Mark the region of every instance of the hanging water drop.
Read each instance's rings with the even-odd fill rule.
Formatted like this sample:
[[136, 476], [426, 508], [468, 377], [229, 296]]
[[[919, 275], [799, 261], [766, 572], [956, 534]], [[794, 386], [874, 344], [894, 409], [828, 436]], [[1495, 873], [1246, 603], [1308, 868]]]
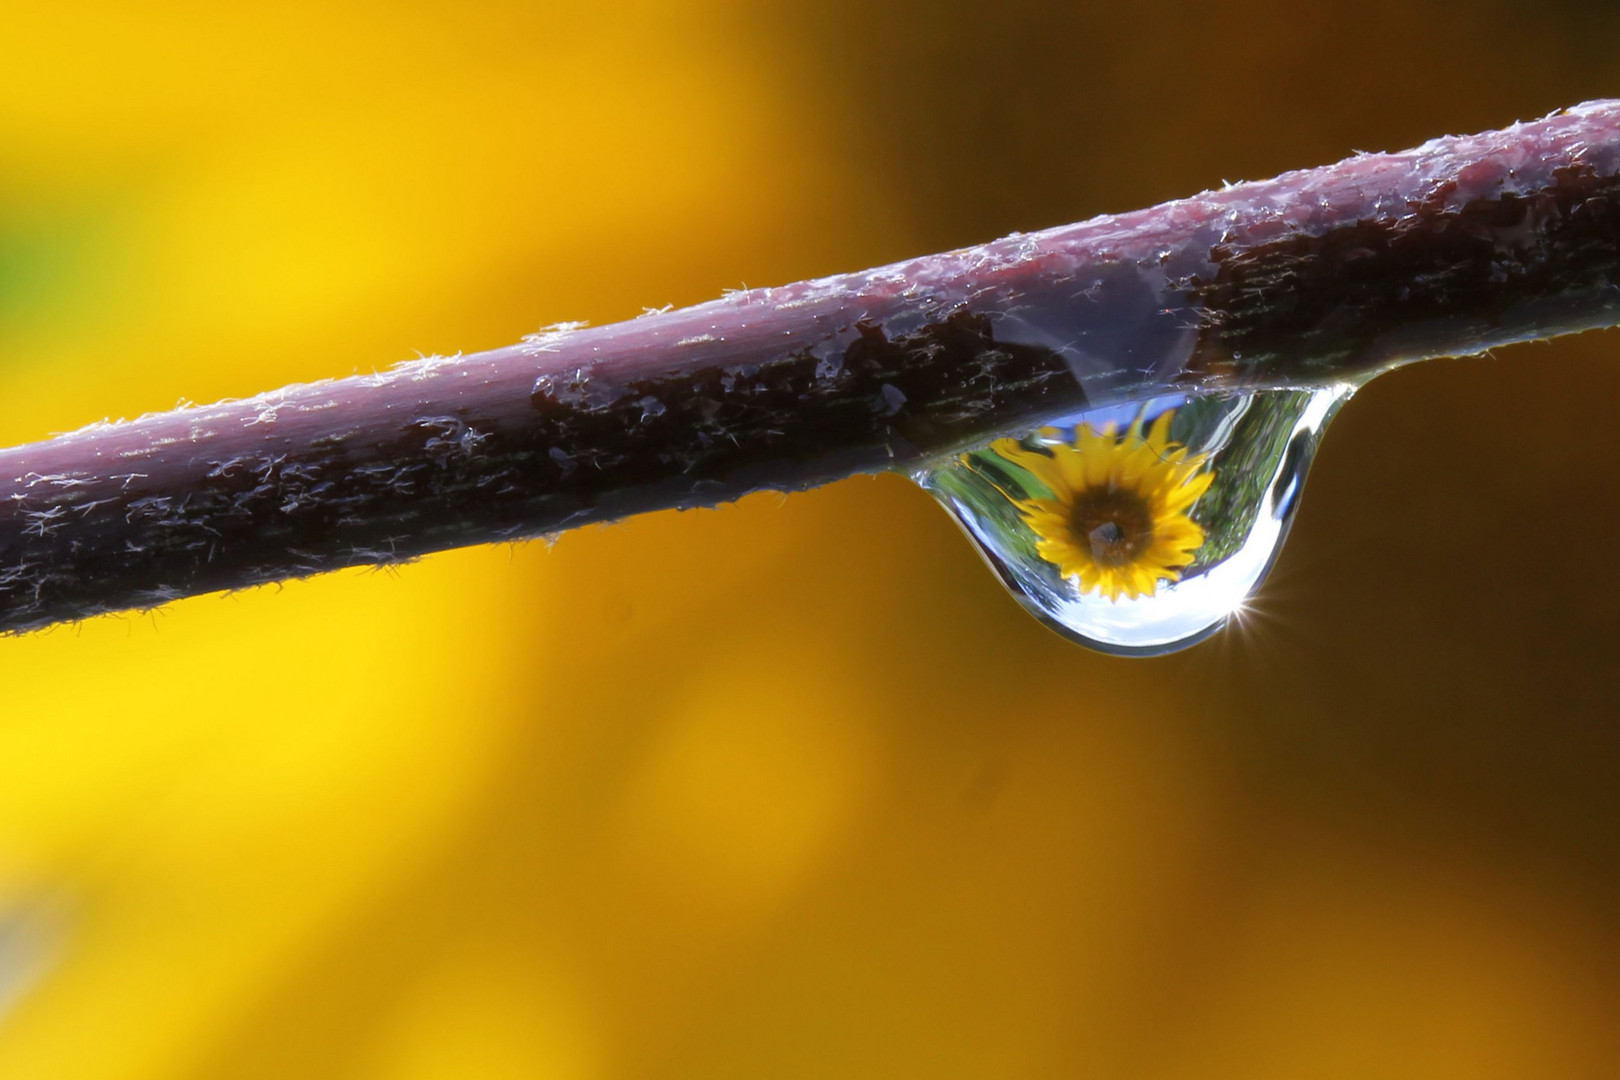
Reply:
[[1005, 584], [1031, 612], [1065, 636], [1097, 650], [1124, 655], [1158, 655], [1191, 645], [1218, 629], [1263, 580], [1278, 552], [1298, 505], [1304, 478], [1328, 422], [1354, 388], [1336, 385], [1312, 389], [1283, 389], [1166, 397], [1075, 414], [1019, 439], [1002, 439], [915, 474], [915, 478], [954, 514]]

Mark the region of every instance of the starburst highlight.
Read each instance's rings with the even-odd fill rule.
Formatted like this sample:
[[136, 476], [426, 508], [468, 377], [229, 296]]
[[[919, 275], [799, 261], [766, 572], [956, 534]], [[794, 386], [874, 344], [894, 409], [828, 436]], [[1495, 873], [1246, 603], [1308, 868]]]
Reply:
[[1176, 582], [1206, 539], [1205, 531], [1188, 513], [1214, 480], [1214, 471], [1205, 468], [1206, 458], [1169, 439], [1173, 409], [1160, 414], [1144, 436], [1140, 419], [1122, 433], [1111, 423], [1099, 431], [1085, 424], [1076, 429], [1073, 443], [1059, 443], [1037, 450], [1027, 449], [1012, 439], [998, 440], [990, 449], [1030, 473], [1052, 493], [1052, 497], [1015, 500], [1027, 525], [1039, 538], [1035, 548], [1041, 558], [1057, 567], [1063, 577], [1076, 581], [1081, 592], [1105, 595], [1112, 602], [1154, 595], [1161, 582]]

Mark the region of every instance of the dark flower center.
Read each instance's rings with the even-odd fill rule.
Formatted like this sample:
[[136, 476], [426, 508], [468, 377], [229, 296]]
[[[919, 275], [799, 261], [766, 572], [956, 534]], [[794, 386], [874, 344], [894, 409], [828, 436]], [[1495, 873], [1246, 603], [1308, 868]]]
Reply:
[[1132, 565], [1147, 551], [1154, 539], [1153, 519], [1148, 506], [1138, 493], [1127, 491], [1097, 489], [1080, 493], [1071, 509], [1070, 524], [1076, 540], [1088, 542], [1093, 561], [1100, 567], [1117, 568]]

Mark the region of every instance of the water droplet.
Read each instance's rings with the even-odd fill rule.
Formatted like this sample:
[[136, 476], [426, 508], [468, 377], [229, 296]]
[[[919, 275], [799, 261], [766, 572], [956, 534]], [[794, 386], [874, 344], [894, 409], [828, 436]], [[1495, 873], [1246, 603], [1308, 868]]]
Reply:
[[1295, 512], [1306, 473], [1326, 425], [1354, 388], [1337, 385], [1312, 389], [1284, 389], [1166, 397], [1078, 413], [1019, 439], [1002, 439], [918, 473], [915, 478], [953, 513], [1012, 592], [1033, 614], [1066, 636], [1091, 648], [1122, 655], [1158, 655], [1191, 645], [1218, 629], [1255, 589], [1273, 564]]

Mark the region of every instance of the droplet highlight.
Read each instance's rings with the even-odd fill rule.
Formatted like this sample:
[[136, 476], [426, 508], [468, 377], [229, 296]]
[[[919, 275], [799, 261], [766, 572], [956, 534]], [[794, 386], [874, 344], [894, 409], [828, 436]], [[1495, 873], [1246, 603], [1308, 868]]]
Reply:
[[1078, 413], [1023, 437], [1002, 439], [921, 471], [913, 477], [953, 514], [1009, 589], [1036, 617], [1079, 644], [1118, 655], [1159, 655], [1192, 645], [1220, 628], [1261, 583], [1277, 556], [1299, 503], [1305, 477], [1327, 424], [1354, 387], [1336, 386], [1164, 397]]

